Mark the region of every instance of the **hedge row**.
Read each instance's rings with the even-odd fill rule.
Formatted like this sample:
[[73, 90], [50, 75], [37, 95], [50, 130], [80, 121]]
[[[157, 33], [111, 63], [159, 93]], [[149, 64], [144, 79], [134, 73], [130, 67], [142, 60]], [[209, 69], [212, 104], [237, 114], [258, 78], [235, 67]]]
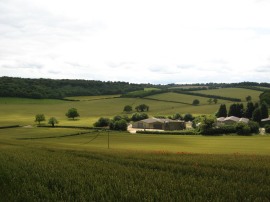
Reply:
[[194, 130], [190, 130], [176, 131], [157, 131], [139, 130], [140, 131], [136, 131], [136, 133], [141, 134], [156, 134], [165, 135], [163, 134], [170, 135], [199, 135], [199, 133], [198, 132]]
[[22, 127], [20, 125], [13, 125], [9, 126], [0, 126], [0, 130], [1, 129], [13, 128]]
[[241, 102], [241, 99], [237, 98], [227, 97], [215, 95], [211, 95], [195, 92], [190, 92], [179, 90], [173, 90], [173, 92], [183, 94], [198, 96], [203, 97], [209, 98], [213, 98], [227, 100], [235, 102]]

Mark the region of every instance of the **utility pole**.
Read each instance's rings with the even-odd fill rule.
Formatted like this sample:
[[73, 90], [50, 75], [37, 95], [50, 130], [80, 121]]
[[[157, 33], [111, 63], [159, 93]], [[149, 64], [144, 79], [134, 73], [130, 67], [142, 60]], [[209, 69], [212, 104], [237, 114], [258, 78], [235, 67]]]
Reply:
[[109, 133], [109, 129], [108, 131], [108, 150], [109, 148], [110, 144]]

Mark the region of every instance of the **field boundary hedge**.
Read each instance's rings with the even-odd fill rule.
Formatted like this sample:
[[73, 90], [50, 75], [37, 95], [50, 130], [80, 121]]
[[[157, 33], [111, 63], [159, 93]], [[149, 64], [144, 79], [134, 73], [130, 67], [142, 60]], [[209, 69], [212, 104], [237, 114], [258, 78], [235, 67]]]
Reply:
[[206, 94], [194, 92], [183, 91], [179, 90], [173, 90], [172, 92], [178, 93], [180, 94], [184, 94], [197, 96], [209, 98], [213, 98], [225, 100], [236, 102], [241, 102], [241, 99], [237, 98], [227, 97], [215, 95]]
[[19, 125], [12, 125], [10, 126], [0, 126], [0, 129], [4, 129], [13, 128], [22, 127]]
[[140, 131], [136, 131], [136, 133], [141, 134], [151, 134], [164, 135], [168, 134], [166, 135], [200, 135], [197, 131], [193, 130], [189, 130], [177, 131], [150, 131], [138, 130]]
[[67, 128], [78, 129], [93, 130], [108, 130], [108, 128], [100, 127], [94, 127], [78, 126], [55, 126], [53, 127], [48, 125], [44, 126], [45, 125], [41, 126], [43, 125], [39, 126], [36, 127], [54, 128]]

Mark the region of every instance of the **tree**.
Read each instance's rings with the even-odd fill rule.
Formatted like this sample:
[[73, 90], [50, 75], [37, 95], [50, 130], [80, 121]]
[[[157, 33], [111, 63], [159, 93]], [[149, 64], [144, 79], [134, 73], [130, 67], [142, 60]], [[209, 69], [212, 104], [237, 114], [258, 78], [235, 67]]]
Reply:
[[149, 106], [145, 104], [141, 104], [135, 107], [135, 108], [137, 112], [140, 112], [149, 111]]
[[59, 123], [59, 122], [55, 117], [51, 117], [48, 122], [48, 124], [51, 124], [53, 128], [54, 126], [56, 126], [54, 125]]
[[214, 98], [213, 101], [216, 105], [218, 101], [218, 99], [216, 98]]
[[256, 108], [253, 112], [252, 116], [252, 120], [256, 122], [260, 123], [262, 118], [261, 119], [262, 115], [261, 117], [261, 112], [260, 108]]
[[123, 110], [124, 112], [129, 113], [132, 111], [132, 106], [128, 105], [126, 105]]
[[238, 135], [247, 135], [251, 134], [251, 130], [250, 128], [246, 123], [238, 122], [235, 127], [236, 131]]
[[214, 99], [210, 98], [207, 100], [209, 104], [212, 104], [213, 100]]
[[137, 121], [141, 120], [149, 118], [147, 117], [149, 116], [145, 113], [134, 113], [131, 118], [132, 121]]
[[243, 117], [243, 115], [244, 109], [243, 104], [237, 104], [239, 103], [235, 104], [235, 103], [231, 105], [229, 111], [228, 116], [230, 116]]
[[110, 129], [115, 130], [126, 131], [128, 126], [127, 122], [123, 119], [117, 121], [111, 122], [110, 127]]
[[173, 120], [183, 120], [183, 117], [178, 113], [174, 114], [171, 118]]
[[249, 102], [253, 99], [252, 98], [249, 94], [246, 98], [246, 101]]
[[261, 118], [264, 119], [269, 117], [268, 108], [268, 104], [267, 106], [266, 102], [262, 102], [260, 109], [261, 107]]
[[43, 114], [37, 114], [35, 117], [35, 122], [39, 122], [38, 123], [40, 126], [40, 122], [45, 121], [45, 115]]
[[201, 133], [204, 134], [209, 134], [209, 131], [212, 129], [215, 122], [215, 119], [210, 117], [203, 117], [202, 121], [199, 127]]
[[252, 115], [255, 108], [253, 103], [252, 102], [248, 102], [246, 108], [245, 113], [245, 117], [250, 119], [251, 117], [252, 119]]
[[221, 104], [219, 109], [216, 115], [216, 117], [219, 117], [217, 118], [222, 117], [227, 117], [227, 112], [226, 105], [225, 104]]
[[74, 117], [75, 118], [80, 116], [76, 108], [70, 108], [66, 114], [66, 115], [68, 118], [72, 118], [74, 121]]
[[185, 114], [184, 119], [186, 122], [191, 121], [195, 120], [194, 119], [194, 117], [192, 115], [188, 113], [189, 114]]
[[193, 100], [192, 106], [193, 105], [199, 105], [200, 101], [197, 99]]
[[110, 122], [109, 118], [106, 118], [102, 117], [100, 118], [99, 119], [96, 123], [95, 121], [94, 126], [96, 127], [104, 127], [109, 126]]

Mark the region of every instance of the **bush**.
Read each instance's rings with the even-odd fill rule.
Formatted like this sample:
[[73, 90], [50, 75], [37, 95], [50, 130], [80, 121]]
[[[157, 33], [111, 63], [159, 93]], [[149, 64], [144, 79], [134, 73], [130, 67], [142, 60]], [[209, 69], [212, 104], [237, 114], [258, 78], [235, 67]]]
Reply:
[[239, 122], [241, 123], [237, 123], [235, 127], [236, 131], [237, 134], [240, 135], [249, 135], [251, 134], [251, 130], [249, 126], [247, 124], [243, 123]]
[[99, 119], [96, 123], [95, 121], [94, 126], [96, 127], [104, 127], [109, 126], [110, 122], [111, 121], [107, 118], [102, 117], [100, 118]]
[[184, 119], [186, 122], [191, 121], [195, 120], [194, 119], [194, 117], [192, 115], [188, 113], [189, 114], [185, 114]]
[[252, 133], [257, 133], [255, 134], [259, 133], [259, 124], [258, 123], [253, 121], [249, 121], [248, 124], [248, 125], [250, 129], [251, 134]]
[[128, 126], [127, 122], [123, 119], [115, 121], [112, 121], [110, 124], [110, 128], [111, 130], [115, 130], [126, 131]]
[[200, 101], [197, 99], [193, 100], [192, 106], [193, 105], [199, 105]]
[[149, 116], [145, 113], [134, 113], [131, 118], [132, 121], [139, 121], [145, 119], [149, 118], [147, 117]]
[[265, 131], [266, 133], [270, 133], [270, 125], [268, 124], [266, 125], [265, 126]]

